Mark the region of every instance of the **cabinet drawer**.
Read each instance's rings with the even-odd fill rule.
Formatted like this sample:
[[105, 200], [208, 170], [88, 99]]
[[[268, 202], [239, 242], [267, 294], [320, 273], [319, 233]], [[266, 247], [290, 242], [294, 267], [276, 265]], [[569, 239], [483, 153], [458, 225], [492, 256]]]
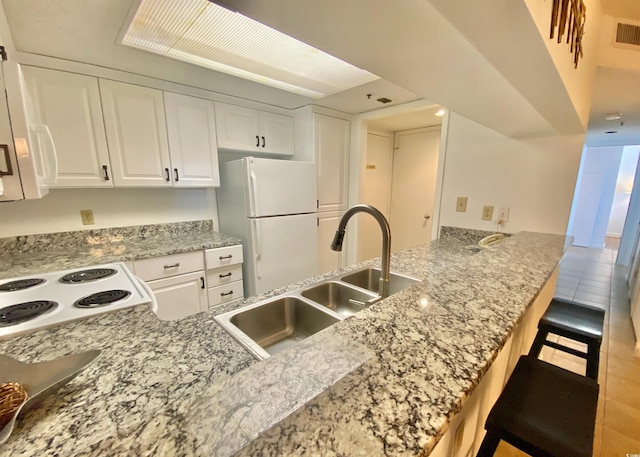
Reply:
[[243, 281], [237, 281], [237, 282], [219, 286], [208, 289], [208, 298], [210, 307], [235, 300], [244, 298], [243, 289]]
[[204, 264], [202, 251], [191, 252], [134, 261], [134, 269], [137, 276], [146, 281], [150, 280], [159, 279], [192, 272], [200, 270], [204, 270]]
[[243, 261], [242, 245], [234, 245], [236, 246], [231, 246], [220, 248], [205, 250], [205, 258], [206, 270], [242, 263]]
[[209, 288], [242, 280], [242, 264], [238, 264], [213, 270], [207, 270], [206, 274], [207, 278], [207, 283]]

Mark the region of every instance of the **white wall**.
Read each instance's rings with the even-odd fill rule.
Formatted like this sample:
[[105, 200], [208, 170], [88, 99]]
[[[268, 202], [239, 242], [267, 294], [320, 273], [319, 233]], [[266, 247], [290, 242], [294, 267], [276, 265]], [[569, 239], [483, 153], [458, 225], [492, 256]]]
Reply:
[[[516, 232], [525, 230], [561, 234], [566, 232], [580, 160], [584, 135], [561, 136], [523, 140], [509, 138], [464, 117], [452, 111], [448, 125], [446, 159], [440, 213], [440, 225], [486, 230], [497, 230], [498, 207], [510, 207], [509, 221], [500, 227], [500, 231]], [[455, 211], [456, 199], [459, 195], [468, 197], [467, 210], [464, 214]], [[493, 221], [481, 221], [482, 205], [494, 205]]]
[[618, 174], [609, 221], [607, 228], [607, 236], [614, 236], [621, 237], [630, 201], [631, 192], [634, 184], [634, 180], [640, 151], [640, 146], [627, 146], [623, 148], [622, 157]]
[[[58, 189], [52, 191], [42, 199], [0, 203], [0, 237], [79, 230], [97, 229], [112, 227], [213, 219], [215, 229], [219, 228], [215, 193], [215, 189]], [[79, 210], [92, 209], [94, 213], [95, 225], [82, 226]]]

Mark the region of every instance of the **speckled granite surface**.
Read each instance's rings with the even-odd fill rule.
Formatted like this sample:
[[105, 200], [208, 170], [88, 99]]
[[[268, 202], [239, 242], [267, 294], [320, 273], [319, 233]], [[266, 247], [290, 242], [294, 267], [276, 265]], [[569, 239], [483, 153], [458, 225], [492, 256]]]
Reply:
[[[213, 322], [213, 312], [203, 313], [169, 324], [158, 321], [146, 306], [118, 312], [0, 342], [0, 351], [26, 361], [44, 360], [95, 347], [105, 351], [102, 357], [84, 373], [22, 418], [14, 435], [0, 450], [0, 455], [249, 455], [365, 455], [369, 456], [427, 455], [475, 387], [520, 318], [547, 281], [567, 247], [566, 237], [522, 232], [475, 254], [458, 241], [446, 240], [392, 255], [392, 269], [425, 280], [305, 340], [303, 344], [256, 363]], [[293, 290], [323, 277], [318, 277], [290, 286]]]
[[[440, 229], [440, 239], [445, 240], [453, 238], [469, 244], [476, 244], [484, 237], [497, 233], [496, 231], [491, 231], [470, 229], [448, 226], [442, 226]], [[511, 234], [505, 233], [508, 237]]]
[[240, 244], [242, 240], [213, 231], [212, 221], [199, 221], [82, 231], [66, 232], [5, 238], [0, 239], [0, 278], [17, 277], [38, 272], [46, 272], [121, 261], [126, 261]]

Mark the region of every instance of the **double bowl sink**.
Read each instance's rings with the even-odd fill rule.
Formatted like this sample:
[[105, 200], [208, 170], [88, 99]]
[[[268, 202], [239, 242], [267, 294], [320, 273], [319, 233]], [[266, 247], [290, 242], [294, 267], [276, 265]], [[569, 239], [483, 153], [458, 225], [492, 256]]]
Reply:
[[[337, 322], [355, 314], [365, 308], [378, 299], [378, 286], [381, 270], [373, 268], [366, 268], [334, 278], [328, 279], [304, 288], [296, 290], [280, 296], [268, 299], [216, 316], [215, 320], [256, 358], [265, 359]], [[389, 294], [394, 294], [418, 282], [417, 279], [395, 273], [390, 273]]]

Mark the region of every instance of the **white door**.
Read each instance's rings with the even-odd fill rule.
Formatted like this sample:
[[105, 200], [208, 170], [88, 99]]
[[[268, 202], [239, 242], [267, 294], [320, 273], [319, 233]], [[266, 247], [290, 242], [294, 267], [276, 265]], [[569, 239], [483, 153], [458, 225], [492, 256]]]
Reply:
[[245, 295], [249, 296], [261, 293], [317, 275], [317, 230], [315, 214], [299, 215], [261, 218], [249, 220], [251, 236], [249, 250], [251, 258], [245, 260], [246, 270], [244, 275], [245, 283]]
[[172, 93], [165, 92], [164, 97], [170, 155], [171, 159], [174, 187], [210, 187], [219, 186], [218, 155], [215, 128], [214, 103], [208, 100]]
[[[341, 216], [340, 212], [326, 212], [317, 214], [318, 235], [318, 274], [330, 272], [342, 267], [345, 265], [345, 256], [347, 249], [347, 244], [346, 239], [343, 245], [343, 249], [339, 252], [333, 251], [330, 247], [335, 235]], [[380, 249], [378, 249], [378, 257], [380, 254]]]
[[[386, 134], [368, 133], [367, 138], [367, 147], [365, 168], [362, 174], [361, 191], [361, 199], [362, 203], [370, 204], [380, 210], [386, 218], [390, 220], [391, 191], [393, 156], [393, 134]], [[358, 215], [358, 260], [362, 261], [371, 258], [380, 257], [382, 240], [381, 231], [378, 224], [373, 217], [366, 215]], [[394, 240], [392, 236], [392, 246]]]
[[176, 320], [208, 309], [207, 298], [207, 291], [204, 276], [204, 272], [195, 272], [191, 273], [147, 282], [153, 292], [157, 302], [157, 307], [154, 311], [161, 320]]
[[244, 158], [243, 163], [245, 177], [248, 181], [249, 217], [257, 217], [294, 214], [316, 212], [316, 195], [315, 168], [313, 163], [307, 162], [287, 161], [274, 159]]
[[292, 117], [266, 112], [259, 112], [259, 117], [260, 145], [263, 152], [285, 155], [293, 155], [294, 151], [294, 122]]
[[349, 133], [349, 121], [319, 114], [314, 114], [314, 141], [315, 159], [317, 168], [319, 211], [333, 211], [346, 209], [346, 193], [348, 170]]
[[114, 81], [100, 79], [99, 82], [104, 115], [105, 127], [113, 170], [113, 177], [115, 186], [132, 187], [172, 187], [171, 170], [162, 92], [158, 90]]
[[419, 244], [430, 242], [437, 175], [440, 135], [440, 127], [419, 129], [397, 133], [395, 143], [393, 162], [393, 172], [391, 198], [391, 218], [390, 223], [392, 235], [392, 242], [391, 247], [394, 252], [406, 249]]
[[33, 105], [37, 122], [48, 126], [56, 146], [58, 165], [57, 181], [49, 187], [113, 187], [113, 183], [103, 119], [97, 78], [78, 74], [25, 66], [23, 70]]
[[254, 151], [260, 150], [261, 141], [259, 132], [258, 117], [258, 111], [243, 107], [221, 103], [216, 103], [215, 106], [216, 117], [217, 141], [219, 147], [224, 149]]

